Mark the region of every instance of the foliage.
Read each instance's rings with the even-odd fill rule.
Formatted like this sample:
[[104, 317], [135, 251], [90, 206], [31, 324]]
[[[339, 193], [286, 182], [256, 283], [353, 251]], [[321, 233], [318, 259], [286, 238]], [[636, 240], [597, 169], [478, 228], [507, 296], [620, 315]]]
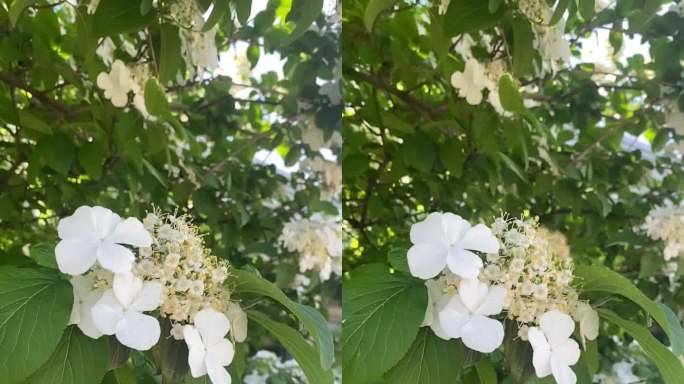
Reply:
[[[296, 284], [298, 255], [278, 245], [284, 223], [300, 215], [340, 215], [334, 199], [320, 173], [302, 166], [302, 160], [324, 157], [335, 164], [340, 145], [329, 145], [331, 136], [339, 135], [341, 105], [326, 93], [325, 86], [339, 84], [335, 66], [339, 55], [338, 30], [333, 12], [321, 13], [323, 4], [291, 0], [245, 1], [190, 1], [203, 12], [212, 8], [200, 32], [172, 18], [174, 8], [184, 0], [141, 1], [127, 0], [78, 1], [6, 0], [0, 10], [0, 255], [2, 295], [16, 295], [36, 289], [21, 311], [34, 313], [43, 325], [34, 332], [19, 332], [8, 302], [18, 303], [15, 297], [1, 297], [0, 306], [6, 317], [2, 321], [0, 349], [11, 358], [0, 369], [6, 382], [19, 382], [40, 368], [35, 377], [47, 377], [60, 366], [40, 367], [72, 350], [86, 351], [102, 348], [73, 328], [66, 328], [72, 294], [68, 282], [56, 272], [36, 267], [55, 268], [53, 248], [58, 220], [82, 205], [103, 205], [124, 216], [142, 217], [152, 209], [189, 214], [200, 229], [208, 249], [238, 268], [258, 269], [262, 277], [255, 284], [276, 281], [280, 301], [301, 312], [308, 334], [297, 333], [328, 380], [334, 357], [333, 338], [328, 327], [328, 311], [339, 307], [338, 280], [321, 281], [315, 272], [308, 274], [311, 283], [303, 287]], [[152, 352], [125, 351], [124, 358], [108, 368], [103, 382], [145, 382], [163, 373]], [[120, 61], [132, 69], [146, 68], [148, 76], [122, 108], [116, 107], [100, 77], [112, 72], [112, 61]], [[276, 336], [254, 326], [244, 347], [239, 347], [230, 371], [238, 382], [250, 351], [266, 348], [288, 355]], [[211, 38], [221, 56], [221, 67], [205, 70], [193, 58], [182, 36], [201, 33]], [[297, 323], [280, 306], [263, 302], [261, 294], [244, 296], [244, 302], [286, 326]], [[12, 293], [14, 282], [5, 276], [44, 273], [32, 287]], [[73, 378], [97, 383], [105, 372], [93, 366], [87, 378]], [[325, 140], [318, 146], [305, 139], [312, 130]], [[261, 71], [264, 61], [278, 61], [277, 65]], [[21, 348], [31, 348], [31, 357], [23, 356]], [[282, 157], [286, 166], [273, 165]]]
[[[650, 239], [640, 228], [650, 210], [667, 202], [681, 204], [684, 181], [680, 146], [684, 132], [670, 121], [671, 107], [683, 90], [681, 57], [684, 53], [682, 19], [673, 3], [662, 1], [548, 1], [555, 11], [549, 24], [564, 25], [572, 59], [559, 69], [546, 68], [547, 54], [534, 37], [545, 26], [524, 15], [517, 4], [531, 4], [535, 1], [348, 1], [343, 2], [343, 68], [345, 111], [343, 116], [344, 228], [349, 237], [342, 265], [352, 273], [345, 285], [354, 286], [354, 270], [370, 263], [389, 263], [400, 276], [408, 272], [400, 250], [407, 249], [410, 226], [430, 212], [451, 212], [489, 224], [503, 211], [514, 217], [539, 217], [541, 225], [565, 234], [576, 265], [602, 265], [622, 276], [620, 286], [599, 288], [597, 284], [613, 284], [588, 271], [575, 281], [582, 297], [614, 314], [621, 321], [647, 325], [662, 347], [669, 344], [668, 317], [651, 299], [659, 300], [681, 318], [684, 312], [681, 273], [664, 272], [663, 245]], [[503, 111], [487, 100], [471, 106], [452, 84], [452, 75], [465, 67], [464, 42], [468, 39], [472, 57], [484, 63], [502, 62], [506, 71], [489, 90], [496, 89]], [[586, 364], [584, 355], [577, 367], [592, 365], [610, 374], [613, 363], [630, 360], [645, 378], [661, 377], [655, 367], [638, 356], [645, 354], [625, 347], [632, 339], [623, 333], [622, 324], [607, 326], [602, 321], [597, 363]], [[491, 356], [499, 380], [517, 371], [535, 374], [515, 366], [516, 359], [531, 361], [530, 351], [511, 349]], [[582, 55], [583, 49], [598, 39], [610, 57]], [[647, 44], [648, 53], [615, 53], [640, 41]], [[469, 365], [460, 375], [465, 382], [483, 371]], [[409, 343], [414, 341], [415, 331], [393, 335]], [[406, 307], [408, 301], [395, 302], [395, 306]], [[370, 344], [361, 344], [358, 349], [370, 348]], [[384, 377], [391, 383], [392, 371]], [[441, 4], [450, 4], [440, 13]], [[583, 278], [588, 290], [582, 291]]]

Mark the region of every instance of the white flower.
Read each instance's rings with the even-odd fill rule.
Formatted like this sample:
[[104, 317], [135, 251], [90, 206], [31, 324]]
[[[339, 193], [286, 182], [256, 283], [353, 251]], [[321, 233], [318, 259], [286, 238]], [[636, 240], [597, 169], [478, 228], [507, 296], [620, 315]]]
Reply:
[[213, 309], [209, 308], [196, 313], [194, 317], [194, 325], [184, 325], [184, 338], [189, 348], [188, 362], [192, 377], [196, 378], [208, 374], [213, 384], [231, 384], [231, 378], [224, 366], [229, 365], [234, 355], [234, 345], [224, 337], [230, 329], [230, 321], [225, 315]]
[[155, 281], [143, 281], [132, 274], [115, 274], [112, 289], [107, 290], [91, 311], [95, 325], [99, 331], [106, 335], [116, 335], [117, 340], [122, 344], [131, 348], [142, 351], [147, 350], [156, 344], [160, 336], [160, 326], [157, 319], [142, 312], [155, 310], [160, 304], [162, 296], [162, 288], [160, 283]]
[[485, 87], [487, 83], [487, 78], [485, 74], [485, 67], [474, 58], [469, 58], [465, 64], [464, 72], [456, 72], [452, 74], [451, 83], [454, 88], [458, 89], [460, 97], [464, 97], [469, 104], [474, 105], [480, 104], [483, 98], [482, 91]]
[[412, 225], [410, 232], [410, 238], [413, 245], [409, 250], [407, 256], [411, 274], [417, 278], [428, 279], [435, 277], [447, 266], [452, 273], [464, 278], [476, 278], [483, 266], [482, 260], [470, 250], [492, 253], [499, 252], [499, 242], [492, 234], [490, 229], [483, 224], [479, 224], [473, 227], [465, 220], [459, 216], [451, 213], [431, 213], [425, 220]]
[[76, 324], [85, 335], [94, 339], [99, 338], [102, 334], [96, 327], [93, 321], [91, 310], [101, 297], [103, 292], [93, 288], [95, 281], [94, 276], [73, 276], [70, 280], [72, 285], [74, 298], [71, 315], [70, 314], [69, 324]]
[[101, 43], [96, 50], [96, 54], [102, 59], [105, 65], [110, 65], [113, 60], [113, 54], [116, 48], [114, 43], [110, 37], [106, 37]]
[[87, 7], [87, 13], [90, 14], [94, 14], [99, 6], [100, 0], [90, 0]]
[[580, 356], [579, 344], [569, 337], [574, 330], [575, 324], [570, 316], [557, 310], [552, 310], [542, 315], [539, 321], [540, 327], [531, 327], [528, 332], [528, 338], [533, 350], [533, 363], [537, 377], [542, 378], [552, 374], [558, 384], [576, 384], [576, 375], [569, 366], [576, 364]]
[[439, 322], [446, 335], [451, 338], [462, 338], [464, 345], [473, 350], [485, 353], [490, 353], [500, 346], [503, 340], [504, 334], [503, 324], [497, 320], [486, 317], [499, 314], [502, 310], [506, 293], [506, 288], [496, 286], [492, 287], [475, 279], [464, 279], [459, 283], [458, 294], [453, 296], [439, 312]]
[[580, 333], [583, 343], [585, 338], [589, 340], [594, 340], [597, 338], [599, 329], [599, 320], [598, 313], [587, 303], [583, 302], [579, 302], [576, 309], [576, 318], [579, 323], [580, 329]]
[[98, 87], [104, 90], [104, 96], [108, 99], [110, 99], [113, 105], [120, 108], [124, 107], [128, 101], [128, 93], [132, 90], [133, 82], [129, 68], [120, 60], [116, 60], [112, 65], [110, 73], [102, 72], [97, 76], [97, 83]]
[[58, 235], [61, 240], [55, 248], [56, 260], [60, 271], [72, 275], [79, 275], [84, 273], [98, 261], [102, 267], [116, 273], [130, 272], [134, 261], [134, 253], [120, 244], [126, 244], [138, 247], [147, 247], [151, 245], [151, 237], [140, 221], [134, 218], [123, 219], [108, 209], [101, 207], [80, 206], [73, 215], [60, 220], [58, 227]]
[[442, 15], [446, 14], [448, 7], [450, 3], [450, 0], [440, 0], [438, 8], [438, 12], [441, 16]]
[[233, 337], [236, 342], [242, 342], [246, 339], [247, 335], [248, 325], [247, 316], [246, 312], [242, 309], [238, 303], [233, 302], [229, 302], [226, 310], [231, 326], [231, 333]]

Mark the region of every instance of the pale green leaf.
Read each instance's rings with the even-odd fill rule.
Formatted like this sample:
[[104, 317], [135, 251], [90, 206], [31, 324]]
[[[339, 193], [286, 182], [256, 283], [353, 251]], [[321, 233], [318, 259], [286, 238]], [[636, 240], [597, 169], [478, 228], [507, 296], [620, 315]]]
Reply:
[[397, 0], [369, 0], [364, 13], [364, 24], [366, 28], [369, 32], [372, 31], [374, 25], [376, 20], [381, 13], [392, 6]]

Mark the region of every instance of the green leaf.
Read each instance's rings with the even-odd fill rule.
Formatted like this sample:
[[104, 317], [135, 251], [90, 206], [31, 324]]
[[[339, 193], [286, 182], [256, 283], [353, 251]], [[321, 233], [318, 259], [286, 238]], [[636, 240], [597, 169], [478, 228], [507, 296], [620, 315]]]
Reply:
[[229, 9], [229, 4], [230, 4], [228, 0], [215, 0], [213, 3], [213, 7], [212, 11], [210, 15], [206, 21], [203, 27], [203, 31], [208, 31], [222, 19]]
[[473, 32], [491, 27], [496, 24], [506, 7], [500, 6], [497, 12], [493, 13], [489, 12], [489, 1], [459, 0], [452, 0], [449, 5], [445, 17], [448, 21], [445, 25], [445, 31], [448, 37], [452, 37], [464, 33]]
[[48, 124], [38, 117], [34, 115], [26, 110], [19, 110], [18, 113], [19, 118], [19, 122], [21, 126], [41, 133], [48, 134], [52, 134], [52, 128]]
[[87, 174], [95, 180], [100, 179], [104, 162], [108, 155], [108, 149], [105, 142], [101, 140], [94, 140], [91, 142], [87, 142], [78, 148], [78, 158], [80, 163], [83, 167]]
[[571, 0], [559, 0], [558, 4], [552, 16], [550, 21], [550, 25], [555, 25], [562, 17], [565, 12], [568, 8]]
[[106, 336], [98, 339], [93, 339], [83, 334], [76, 325], [72, 325], [66, 329], [57, 347], [47, 361], [28, 381], [32, 384], [89, 384], [101, 382], [108, 368], [108, 344]]
[[392, 248], [388, 253], [388, 261], [393, 268], [398, 271], [409, 273], [409, 268], [407, 260], [407, 249], [403, 248]]
[[366, 264], [352, 271], [349, 279], [343, 283], [343, 311], [344, 325], [342, 333], [343, 365], [343, 375], [349, 382], [362, 384], [381, 376], [404, 356], [412, 344], [422, 323], [427, 305], [427, 290], [422, 281], [403, 275], [390, 273], [384, 264]]
[[29, 6], [39, 1], [37, 0], [15, 0], [10, 7], [8, 14], [10, 21], [11, 26], [14, 27], [25, 9]]
[[421, 384], [425, 383], [434, 384], [450, 384], [454, 382], [454, 378], [458, 377], [462, 368], [464, 349], [461, 342], [453, 340], [447, 341], [438, 337], [427, 327], [422, 327], [406, 355], [384, 376], [388, 384]]
[[582, 286], [582, 292], [601, 292], [620, 295], [632, 301], [643, 309], [652, 316], [671, 338], [672, 333], [669, 322], [665, 313], [658, 304], [650, 299], [626, 278], [619, 274], [602, 266], [591, 266], [581, 265], [575, 267], [575, 276], [579, 278]]
[[171, 113], [169, 105], [164, 92], [162, 88], [153, 77], [146, 82], [144, 90], [145, 104], [146, 108], [151, 115], [162, 117], [170, 117]]
[[249, 319], [255, 322], [274, 335], [290, 354], [295, 358], [306, 375], [310, 383], [333, 384], [333, 375], [331, 370], [323, 370], [319, 363], [318, 354], [314, 348], [308, 344], [299, 332], [284, 324], [272, 320], [266, 315], [260, 312], [252, 310], [247, 311]]
[[526, 174], [513, 160], [503, 153], [500, 152], [499, 154], [504, 163], [516, 176], [526, 184], [530, 183], [529, 182], [529, 181]]
[[101, 37], [106, 36], [114, 36], [121, 33], [132, 32], [139, 30], [153, 21], [155, 16], [155, 12], [149, 12], [145, 14], [141, 14], [141, 5], [139, 0], [101, 0], [94, 15], [93, 14], [95, 32], [97, 36]]
[[252, 4], [252, 0], [235, 0], [235, 8], [238, 20], [241, 25], [246, 25], [249, 19], [251, 12]]
[[323, 368], [327, 370], [332, 366], [334, 359], [334, 351], [332, 334], [324, 317], [316, 310], [308, 306], [291, 301], [276, 285], [260, 277], [255, 274], [245, 270], [233, 269], [231, 272], [232, 279], [235, 283], [234, 292], [237, 294], [250, 294], [270, 297], [272, 299], [278, 302], [293, 313], [302, 323], [304, 327], [312, 336], [316, 342], [320, 355], [320, 363]]
[[162, 84], [165, 84], [176, 79], [176, 75], [180, 69], [182, 61], [181, 44], [178, 27], [167, 23], [160, 25], [161, 42], [159, 64], [159, 78]]
[[525, 18], [520, 16], [516, 16], [512, 18], [513, 34], [513, 70], [513, 74], [519, 78], [534, 72], [534, 62], [535, 50], [533, 46], [534, 36], [529, 21]]
[[150, 162], [145, 159], [142, 160], [142, 161], [145, 168], [163, 187], [167, 188], [167, 184], [164, 177], [162, 176]]
[[21, 382], [46, 362], [58, 344], [69, 319], [73, 300], [72, 289], [68, 281], [61, 279], [59, 272], [47, 269], [24, 269], [12, 267], [1, 267], [0, 272], [0, 357], [0, 373], [3, 383], [12, 384]]
[[462, 176], [466, 156], [464, 152], [463, 144], [457, 140], [448, 140], [439, 145], [439, 156], [440, 160], [446, 169], [457, 178]]
[[605, 320], [623, 329], [633, 337], [639, 344], [646, 354], [653, 362], [661, 373], [661, 377], [666, 384], [672, 384], [681, 383], [681, 380], [684, 375], [684, 367], [677, 357], [654, 337], [648, 329], [637, 323], [623, 319], [613, 312], [606, 309], [598, 309], [599, 315]]
[[[188, 349], [185, 342], [166, 337], [162, 337], [156, 345], [152, 348], [152, 352], [156, 365], [160, 370], [164, 382], [174, 383], [186, 375], [189, 369], [188, 362]], [[169, 335], [171, 328], [171, 324], [168, 319], [164, 319], [160, 323], [162, 335]]]
[[589, 20], [594, 16], [595, 10], [595, 0], [579, 0], [579, 9], [580, 13], [585, 20]]
[[525, 110], [523, 100], [513, 79], [508, 75], [502, 75], [499, 80], [499, 94], [502, 106], [509, 111], [516, 112], [520, 112]]
[[39, 243], [37, 244], [31, 245], [29, 253], [31, 258], [38, 264], [44, 267], [55, 269], [58, 269], [54, 251], [55, 245], [48, 243]]
[[146, 15], [153, 7], [153, 0], [141, 0], [140, 7], [140, 14], [142, 15]]
[[666, 315], [671, 330], [670, 345], [674, 353], [681, 356], [684, 355], [684, 330], [680, 321], [676, 314], [666, 305], [662, 303], [658, 303], [658, 305]]
[[323, 5], [323, 0], [292, 0], [292, 7], [290, 12], [287, 17], [288, 21], [292, 20], [296, 24], [295, 28], [286, 41], [286, 44], [293, 42], [303, 34], [305, 33], [321, 12]]
[[480, 383], [485, 384], [497, 384], [498, 381], [496, 372], [490, 361], [486, 358], [481, 358], [475, 365], [476, 370], [480, 379]]
[[519, 338], [518, 335], [519, 328], [516, 322], [512, 321], [505, 321], [505, 335], [503, 343], [506, 359], [506, 363], [513, 379], [517, 382], [525, 382], [526, 379], [534, 375], [534, 368], [532, 364], [532, 359], [533, 351], [530, 343]]
[[376, 19], [381, 13], [392, 6], [397, 0], [369, 0], [364, 13], [364, 24], [367, 30], [371, 32]]

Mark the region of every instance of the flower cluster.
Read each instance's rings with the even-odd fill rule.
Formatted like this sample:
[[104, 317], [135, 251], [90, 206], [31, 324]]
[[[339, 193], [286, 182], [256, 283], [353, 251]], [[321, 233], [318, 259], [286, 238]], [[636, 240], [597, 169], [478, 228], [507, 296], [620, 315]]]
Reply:
[[499, 113], [503, 115], [505, 113], [500, 101], [498, 84], [501, 76], [505, 74], [505, 66], [502, 60], [496, 60], [484, 65], [474, 58], [471, 57], [466, 60], [464, 70], [460, 72], [455, 72], [452, 74], [451, 81], [452, 86], [458, 90], [459, 96], [465, 98], [468, 103], [472, 105], [477, 105], [481, 103], [483, 99], [483, 90], [488, 89], [487, 100], [495, 109]]
[[339, 164], [324, 159], [320, 157], [314, 157], [316, 158], [302, 160], [302, 167], [307, 170], [322, 174], [323, 178], [323, 186], [324, 186], [322, 198], [327, 200], [335, 195], [341, 190], [342, 182], [342, 170]]
[[104, 335], [114, 335], [121, 344], [137, 350], [145, 351], [156, 345], [161, 335], [159, 319], [148, 313], [159, 309], [160, 317], [169, 317], [173, 325], [170, 336], [185, 340], [189, 350], [189, 364], [193, 378], [208, 374], [213, 384], [229, 384], [230, 378], [224, 367], [230, 364], [234, 353], [233, 343], [225, 338], [230, 330], [232, 341], [244, 341], [247, 329], [246, 315], [237, 303], [229, 301], [229, 294], [220, 287], [229, 275], [228, 263], [219, 261], [206, 250], [195, 228], [187, 222], [187, 218], [152, 213], [145, 218], [144, 223], [135, 218], [122, 218], [107, 208], [82, 206], [73, 215], [60, 220], [58, 227], [59, 242], [55, 249], [56, 262], [61, 272], [71, 275], [74, 297], [70, 323], [78, 326], [84, 334], [96, 339]]
[[148, 67], [143, 64], [134, 66], [133, 68], [128, 67], [120, 60], [115, 60], [112, 65], [109, 73], [105, 72], [101, 72], [97, 78], [97, 86], [104, 91], [105, 98], [109, 99], [115, 107], [122, 108], [128, 104], [129, 100], [129, 93], [133, 91], [133, 105], [146, 118], [152, 120], [153, 118], [148, 112], [145, 105], [144, 89], [146, 83], [151, 77]]
[[342, 232], [338, 221], [318, 216], [313, 216], [307, 219], [296, 218], [285, 224], [279, 240], [288, 250], [299, 254], [299, 267], [301, 273], [310, 270], [318, 271], [321, 281], [327, 281], [333, 273], [339, 277], [342, 273]]
[[538, 377], [553, 375], [557, 382], [563, 384], [574, 384], [577, 378], [570, 367], [578, 361], [580, 354], [579, 344], [570, 338], [575, 328], [575, 321], [580, 322], [580, 337], [594, 340], [598, 333], [598, 315], [590, 305], [578, 301], [576, 292], [569, 286], [573, 279], [570, 251], [563, 235], [539, 227], [536, 219], [524, 220], [508, 220], [499, 217], [490, 228], [483, 224], [472, 225], [461, 217], [451, 213], [430, 213], [425, 220], [412, 225], [410, 232], [412, 247], [408, 250], [407, 257], [410, 274], [427, 281], [428, 301], [423, 326], [429, 326], [438, 337], [445, 339], [461, 339], [466, 347], [484, 353], [494, 352], [504, 340], [504, 326], [497, 317], [505, 310], [509, 318], [518, 321], [524, 331], [515, 336], [529, 341], [533, 349], [533, 364]]
[[267, 350], [260, 350], [247, 360], [247, 373], [243, 379], [243, 384], [264, 384], [271, 383], [272, 378], [287, 377], [289, 383], [296, 384], [302, 384], [307, 383], [306, 376], [296, 361], [292, 359], [284, 361], [276, 354]]
[[669, 264], [673, 264], [670, 269], [676, 270], [676, 258], [684, 256], [684, 206], [665, 205], [661, 207], [655, 207], [650, 211], [641, 227], [651, 239], [661, 241], [665, 244], [663, 252], [665, 261]]
[[509, 318], [525, 325], [537, 324], [541, 315], [551, 310], [556, 309], [573, 316], [578, 302], [578, 294], [570, 284], [573, 279], [573, 263], [565, 237], [559, 233], [540, 228], [536, 219], [508, 219], [501, 217], [493, 223], [492, 230], [502, 246], [497, 254], [487, 254], [487, 265], [483, 272], [483, 280], [489, 283], [504, 286], [508, 292], [505, 303], [505, 307]]

